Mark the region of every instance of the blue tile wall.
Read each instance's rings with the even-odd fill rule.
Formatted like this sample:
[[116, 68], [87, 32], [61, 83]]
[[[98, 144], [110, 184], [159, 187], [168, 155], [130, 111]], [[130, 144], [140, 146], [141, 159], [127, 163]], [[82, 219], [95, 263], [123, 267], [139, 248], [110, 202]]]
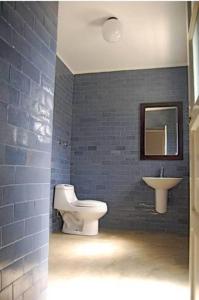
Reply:
[[21, 299], [26, 300], [39, 300], [47, 282], [47, 270], [48, 248], [51, 159], [52, 125], [56, 52], [57, 11], [58, 7], [57, 2], [0, 2], [0, 9], [0, 300], [7, 300]]
[[53, 127], [52, 150], [52, 159], [51, 182], [51, 198], [50, 223], [52, 231], [59, 231], [61, 224], [61, 219], [57, 213], [53, 208], [53, 204], [54, 186], [61, 183], [70, 183], [70, 172], [71, 138], [72, 112], [73, 86], [74, 76], [61, 60], [57, 56], [56, 68], [55, 87], [54, 104]]
[[[101, 226], [108, 228], [176, 232], [186, 234], [188, 229], [188, 129], [187, 67], [168, 68], [114, 72], [76, 75], [74, 81], [73, 115], [72, 128], [71, 180], [71, 183], [75, 185], [78, 197], [82, 199], [98, 199], [107, 202], [109, 210], [107, 215], [101, 221]], [[140, 103], [155, 102], [179, 101], [183, 102], [184, 160], [168, 161], [140, 161], [139, 156], [139, 107]], [[168, 212], [164, 214], [157, 214], [154, 209], [154, 190], [148, 187], [142, 180], [142, 176], [158, 176], [161, 165], [165, 167], [165, 175], [183, 177], [183, 182], [169, 192]]]

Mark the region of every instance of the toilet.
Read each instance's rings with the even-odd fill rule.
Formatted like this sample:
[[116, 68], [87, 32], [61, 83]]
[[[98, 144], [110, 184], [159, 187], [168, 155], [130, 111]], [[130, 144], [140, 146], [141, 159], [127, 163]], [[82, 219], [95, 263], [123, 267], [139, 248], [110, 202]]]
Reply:
[[107, 210], [107, 204], [103, 202], [94, 200], [78, 200], [75, 194], [74, 187], [73, 185], [65, 184], [60, 184], [55, 186], [54, 208], [59, 211], [63, 219], [63, 227], [62, 231], [69, 234], [88, 235], [97, 235], [98, 233], [99, 219], [106, 214]]

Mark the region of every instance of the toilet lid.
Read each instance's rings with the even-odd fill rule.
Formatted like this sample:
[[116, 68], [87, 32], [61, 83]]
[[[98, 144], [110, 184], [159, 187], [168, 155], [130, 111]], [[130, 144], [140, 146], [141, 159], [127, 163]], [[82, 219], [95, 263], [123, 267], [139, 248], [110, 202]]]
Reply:
[[99, 206], [104, 206], [105, 203], [100, 201], [92, 200], [79, 200], [81, 201], [77, 201], [73, 202], [73, 205], [80, 207], [91, 207], [96, 206], [94, 207]]

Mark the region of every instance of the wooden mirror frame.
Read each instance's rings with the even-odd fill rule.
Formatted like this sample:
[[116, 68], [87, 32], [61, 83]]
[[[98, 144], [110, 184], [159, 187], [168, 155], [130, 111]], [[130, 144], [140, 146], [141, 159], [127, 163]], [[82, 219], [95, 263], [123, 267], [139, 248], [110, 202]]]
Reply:
[[[140, 104], [140, 159], [143, 160], [182, 160], [183, 158], [183, 107], [182, 102], [166, 102], [164, 103], [144, 103]], [[176, 107], [177, 109], [178, 123], [178, 154], [176, 155], [145, 155], [145, 110], [146, 108], [150, 108], [152, 107]]]

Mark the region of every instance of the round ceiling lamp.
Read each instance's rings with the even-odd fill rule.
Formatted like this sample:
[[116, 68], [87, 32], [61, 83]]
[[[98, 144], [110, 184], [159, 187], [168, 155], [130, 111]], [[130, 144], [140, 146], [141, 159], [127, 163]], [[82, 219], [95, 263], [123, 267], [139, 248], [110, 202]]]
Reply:
[[108, 42], [116, 42], [120, 40], [122, 32], [122, 29], [120, 21], [115, 17], [109, 17], [104, 23], [102, 27], [102, 32], [104, 39]]

